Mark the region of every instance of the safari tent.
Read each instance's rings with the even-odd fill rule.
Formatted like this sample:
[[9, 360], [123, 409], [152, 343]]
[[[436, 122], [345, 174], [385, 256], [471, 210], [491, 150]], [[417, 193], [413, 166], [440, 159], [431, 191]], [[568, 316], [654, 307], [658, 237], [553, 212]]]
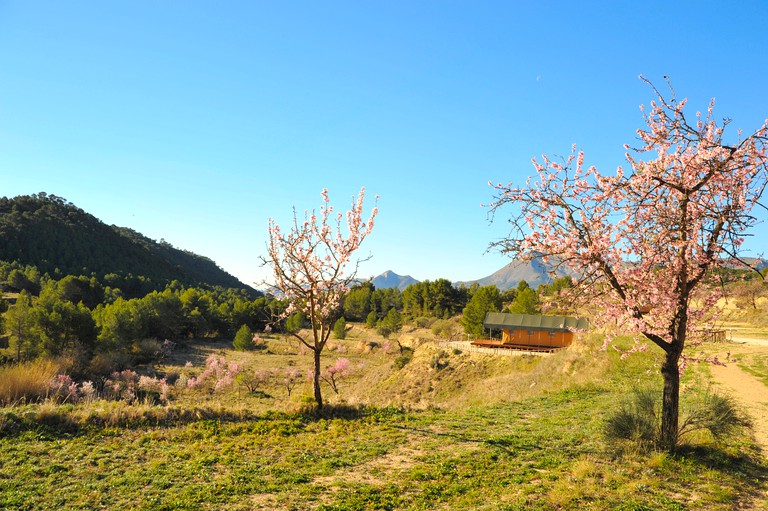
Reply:
[[[490, 333], [489, 339], [475, 340], [472, 344], [476, 346], [539, 351], [549, 351], [570, 346], [573, 341], [574, 331], [587, 329], [589, 324], [586, 318], [579, 318], [563, 316], [552, 316], [517, 314], [490, 312], [486, 315], [484, 326]], [[501, 331], [501, 339], [493, 339], [493, 331]]]

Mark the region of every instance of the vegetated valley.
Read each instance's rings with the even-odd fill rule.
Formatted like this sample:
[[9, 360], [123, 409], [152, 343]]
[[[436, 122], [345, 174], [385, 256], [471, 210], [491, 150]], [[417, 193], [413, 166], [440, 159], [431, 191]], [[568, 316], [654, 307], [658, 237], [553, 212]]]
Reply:
[[[759, 509], [767, 503], [768, 463], [749, 427], [691, 428], [675, 456], [652, 449], [639, 434], [625, 440], [608, 434], [619, 409], [636, 406], [643, 389], [660, 390], [659, 357], [653, 349], [624, 358], [619, 350], [603, 350], [600, 332], [581, 333], [569, 348], [550, 354], [491, 354], [474, 350], [466, 338], [482, 336], [482, 318], [488, 310], [589, 316], [600, 311], [577, 309], [567, 299], [568, 276], [533, 289], [524, 282], [504, 291], [492, 286], [455, 285], [444, 279], [414, 283], [402, 290], [363, 283], [348, 292], [339, 321], [323, 354], [326, 407], [315, 411], [307, 374], [313, 358], [290, 334], [307, 326], [301, 316], [275, 321], [288, 304], [242, 285], [206, 259], [148, 239], [133, 231], [107, 226], [58, 197], [42, 195], [0, 200], [0, 283], [3, 287], [0, 391], [0, 509], [294, 509], [298, 510], [425, 509], [549, 510], [553, 509], [694, 510]], [[705, 343], [701, 349], [732, 363], [768, 384], [768, 348], [741, 356], [739, 339], [768, 340], [768, 288], [749, 272], [736, 268], [722, 272], [729, 299], [720, 301], [729, 334], [727, 341]], [[683, 417], [697, 417], [713, 394], [711, 367], [700, 363], [684, 372]], [[632, 331], [615, 342], [624, 351], [632, 345]]]

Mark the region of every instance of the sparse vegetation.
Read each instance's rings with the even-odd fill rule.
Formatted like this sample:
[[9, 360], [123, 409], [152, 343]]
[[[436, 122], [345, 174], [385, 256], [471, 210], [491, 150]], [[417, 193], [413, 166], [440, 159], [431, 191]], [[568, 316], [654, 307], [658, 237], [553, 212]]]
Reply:
[[[605, 422], [604, 433], [609, 440], [627, 440], [642, 448], [659, 448], [661, 423], [659, 393], [658, 389], [640, 388], [634, 390], [630, 396], [622, 402], [618, 408], [609, 413]], [[737, 429], [751, 427], [751, 422], [739, 408], [733, 398], [708, 390], [694, 394], [685, 404], [689, 405], [683, 409], [681, 422], [678, 435], [681, 438], [700, 432], [706, 431], [715, 439], [723, 439], [726, 435], [735, 433]]]
[[[76, 404], [48, 401], [0, 409], [0, 507], [6, 509], [93, 508], [180, 509], [429, 509], [437, 507], [456, 509], [653, 509], [724, 510], [744, 505], [766, 488], [768, 468], [739, 429], [716, 441], [712, 436], [691, 435], [677, 456], [629, 448], [616, 450], [600, 435], [619, 398], [655, 364], [653, 354], [643, 353], [619, 362], [619, 352], [602, 352], [600, 335], [583, 336], [568, 350], [548, 356], [497, 356], [473, 354], [429, 338], [428, 329], [400, 338], [404, 349], [383, 349], [385, 341], [372, 330], [353, 323], [347, 339], [335, 342], [332, 353], [343, 353], [343, 367], [354, 367], [320, 414], [311, 407], [311, 386], [305, 376], [311, 362], [299, 353], [297, 343], [280, 336], [269, 337], [267, 350], [248, 352], [224, 351], [217, 344], [195, 345], [174, 351], [156, 370], [177, 376], [166, 400], [79, 400]], [[216, 387], [221, 379], [231, 384]]]

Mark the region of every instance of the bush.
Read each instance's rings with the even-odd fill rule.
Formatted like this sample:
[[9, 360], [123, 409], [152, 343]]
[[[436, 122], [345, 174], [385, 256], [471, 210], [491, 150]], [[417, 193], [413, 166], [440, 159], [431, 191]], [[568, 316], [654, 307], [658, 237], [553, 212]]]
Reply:
[[89, 363], [88, 370], [91, 376], [98, 378], [104, 378], [110, 376], [114, 371], [118, 371], [128, 366], [129, 361], [126, 355], [119, 351], [104, 351], [95, 354]]
[[[618, 409], [609, 415], [604, 425], [604, 434], [608, 440], [630, 440], [644, 447], [658, 446], [660, 438], [660, 393], [648, 388], [635, 389], [632, 396], [619, 405]], [[707, 431], [716, 439], [722, 438], [739, 428], [751, 427], [751, 421], [738, 408], [737, 404], [732, 398], [712, 392], [708, 389], [686, 403], [681, 404], [681, 420], [678, 432], [678, 439], [695, 431]]]
[[739, 410], [737, 404], [733, 398], [712, 392], [708, 390], [701, 394], [695, 399], [681, 424], [680, 431], [681, 436], [697, 430], [707, 430], [716, 439], [723, 438], [740, 428], [748, 428], [752, 426], [751, 420]]
[[414, 325], [419, 328], [430, 328], [436, 320], [436, 318], [426, 317], [421, 316], [413, 320]]
[[436, 337], [444, 339], [453, 339], [455, 332], [455, 327], [454, 323], [449, 320], [442, 319], [435, 322], [432, 326], [432, 332]]
[[402, 347], [401, 351], [401, 355], [395, 359], [393, 366], [397, 369], [401, 369], [411, 361], [413, 357], [414, 350], [409, 347]]
[[635, 390], [632, 396], [619, 405], [619, 408], [609, 415], [604, 425], [604, 434], [608, 440], [628, 440], [648, 446], [656, 442], [660, 432], [658, 425], [659, 419], [656, 403], [656, 394], [649, 388]]
[[432, 357], [430, 361], [430, 367], [435, 370], [439, 371], [449, 366], [449, 354], [445, 350], [441, 350], [440, 352]]
[[144, 339], [131, 344], [131, 354], [134, 364], [144, 364], [159, 360], [162, 350], [162, 345], [157, 339]]

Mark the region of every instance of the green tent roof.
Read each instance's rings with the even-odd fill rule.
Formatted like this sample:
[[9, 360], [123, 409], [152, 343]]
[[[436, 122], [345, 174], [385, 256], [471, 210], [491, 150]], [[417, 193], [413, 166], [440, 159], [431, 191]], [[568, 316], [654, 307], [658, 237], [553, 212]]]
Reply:
[[520, 329], [535, 330], [558, 331], [569, 331], [575, 329], [584, 330], [588, 328], [589, 324], [587, 318], [580, 318], [560, 316], [527, 315], [525, 314], [513, 314], [494, 312], [488, 312], [484, 322], [484, 328], [495, 329]]

